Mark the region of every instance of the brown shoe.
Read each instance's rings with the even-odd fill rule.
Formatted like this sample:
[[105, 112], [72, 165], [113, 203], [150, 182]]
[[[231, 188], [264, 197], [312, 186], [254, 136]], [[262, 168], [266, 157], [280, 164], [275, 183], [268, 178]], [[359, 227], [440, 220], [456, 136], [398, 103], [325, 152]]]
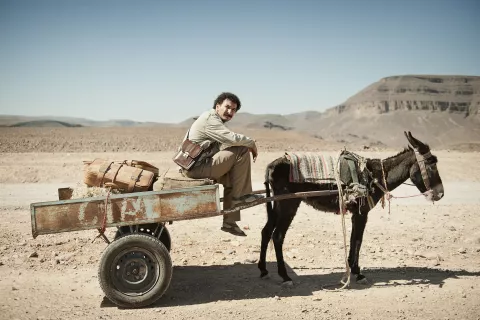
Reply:
[[221, 228], [221, 230], [232, 234], [232, 235], [239, 236], [246, 236], [246, 235], [235, 222], [223, 222], [223, 224]]
[[248, 194], [238, 198], [233, 198], [232, 201], [232, 207], [248, 203], [264, 198], [264, 196], [263, 195], [255, 194]]

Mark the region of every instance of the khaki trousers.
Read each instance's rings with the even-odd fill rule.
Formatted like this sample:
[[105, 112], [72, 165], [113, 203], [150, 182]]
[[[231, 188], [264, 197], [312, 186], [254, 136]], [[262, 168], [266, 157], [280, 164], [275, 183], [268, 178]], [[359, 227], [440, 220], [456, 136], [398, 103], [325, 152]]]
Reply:
[[[238, 198], [244, 195], [252, 193], [251, 174], [251, 168], [250, 153], [248, 147], [229, 147], [220, 151], [210, 158], [188, 171], [183, 171], [187, 177], [195, 179], [208, 178], [215, 180], [224, 186], [224, 191], [223, 210], [228, 209], [232, 207], [232, 198]], [[231, 222], [240, 221], [240, 210], [229, 214], [224, 215], [224, 222]]]

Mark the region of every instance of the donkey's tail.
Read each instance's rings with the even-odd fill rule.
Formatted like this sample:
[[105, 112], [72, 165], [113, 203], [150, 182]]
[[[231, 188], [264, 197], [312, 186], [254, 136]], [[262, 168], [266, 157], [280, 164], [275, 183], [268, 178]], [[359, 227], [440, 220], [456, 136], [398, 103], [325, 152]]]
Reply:
[[[268, 165], [266, 170], [265, 177], [265, 181], [264, 183], [266, 192], [266, 196], [267, 198], [271, 196], [270, 189], [270, 180], [271, 170], [273, 170]], [[269, 220], [273, 215], [273, 208], [271, 200], [266, 202], [266, 207], [267, 213]]]

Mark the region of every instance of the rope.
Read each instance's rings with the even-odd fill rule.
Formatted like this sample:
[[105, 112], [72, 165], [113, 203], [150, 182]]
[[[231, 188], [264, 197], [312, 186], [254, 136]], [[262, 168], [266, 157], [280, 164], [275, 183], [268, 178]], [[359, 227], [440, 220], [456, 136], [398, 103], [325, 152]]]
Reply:
[[102, 237], [105, 242], [109, 244], [110, 242], [104, 233], [106, 229], [107, 214], [108, 206], [108, 202], [110, 194], [112, 189], [111, 187], [107, 187], [107, 193], [105, 201], [104, 212], [104, 214], [101, 228], [97, 229], [99, 232], [99, 233], [94, 239], [92, 242], [93, 243], [97, 238]]
[[405, 196], [395, 196], [391, 195], [391, 198], [410, 198], [415, 197], [422, 196], [426, 195], [423, 193], [418, 194]]
[[[426, 195], [424, 194], [428, 192], [428, 190], [424, 193], [414, 194], [415, 195], [399, 196], [395, 196], [388, 191], [386, 180], [386, 177], [383, 164], [383, 160], [381, 160], [381, 164], [383, 183], [383, 187], [375, 178], [374, 183], [385, 193], [382, 197], [382, 208], [384, 208], [385, 202], [385, 198], [387, 199], [389, 203], [388, 211], [389, 215], [391, 211], [391, 200], [395, 198], [399, 199], [402, 198], [409, 198], [421, 196], [425, 196]], [[404, 183], [403, 184], [415, 186], [414, 184]]]
[[341, 183], [340, 174], [340, 156], [337, 161], [337, 164], [335, 172], [335, 177], [338, 190], [339, 204], [340, 215], [342, 216], [341, 223], [342, 221], [342, 226], [344, 245], [344, 258], [345, 262], [346, 272], [340, 281], [343, 285], [341, 288], [327, 289], [330, 287], [336, 286], [336, 284], [329, 284], [322, 286], [323, 291], [324, 290], [333, 292], [342, 290], [346, 288], [350, 285], [350, 281], [351, 275], [350, 268], [348, 264], [348, 254], [347, 250], [346, 229], [345, 218], [346, 212], [346, 208], [343, 195], [343, 191]]
[[383, 160], [381, 160], [382, 178], [383, 178], [384, 188], [384, 194], [382, 198], [382, 208], [386, 207], [385, 206], [385, 197], [388, 201], [388, 213], [390, 216], [391, 208], [391, 200], [392, 196], [388, 190], [387, 182], [386, 181], [386, 177], [384, 169]]
[[102, 234], [105, 232], [106, 228], [107, 213], [108, 207], [108, 202], [111, 191], [111, 187], [109, 187], [108, 186], [107, 191], [108, 189], [105, 201], [105, 210], [103, 219], [102, 224], [102, 226], [100, 232]]
[[167, 169], [162, 176], [161, 187], [160, 185], [160, 190], [163, 190], [164, 187], [166, 182], [165, 181], [165, 177], [168, 172], [170, 168], [167, 168]]

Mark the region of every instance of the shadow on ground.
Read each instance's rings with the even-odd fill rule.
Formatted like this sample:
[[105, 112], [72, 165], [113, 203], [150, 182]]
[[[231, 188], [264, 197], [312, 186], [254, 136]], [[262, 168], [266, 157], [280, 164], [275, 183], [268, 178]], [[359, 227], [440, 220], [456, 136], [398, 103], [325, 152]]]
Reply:
[[[293, 287], [281, 287], [281, 279], [276, 272], [276, 263], [268, 263], [267, 267], [270, 272], [270, 279], [263, 280], [259, 278], [259, 271], [256, 264], [197, 266], [175, 266], [173, 276], [170, 287], [165, 295], [150, 307], [165, 307], [202, 304], [220, 301], [282, 297], [301, 296], [312, 296], [314, 292], [324, 290], [327, 285], [337, 285], [344, 273], [318, 268], [305, 268], [304, 271], [327, 272], [323, 274], [297, 275], [293, 269], [287, 267], [289, 274], [295, 283]], [[446, 279], [453, 279], [464, 276], [480, 277], [480, 272], [471, 272], [463, 270], [450, 271], [433, 268], [424, 268], [404, 267], [402, 268], [390, 268], [364, 269], [363, 274], [368, 278], [369, 283], [365, 285], [355, 283], [354, 276], [348, 290], [365, 290], [373, 287], [378, 288], [394, 286], [417, 285], [428, 284], [442, 287]], [[116, 307], [105, 297], [100, 307]]]

